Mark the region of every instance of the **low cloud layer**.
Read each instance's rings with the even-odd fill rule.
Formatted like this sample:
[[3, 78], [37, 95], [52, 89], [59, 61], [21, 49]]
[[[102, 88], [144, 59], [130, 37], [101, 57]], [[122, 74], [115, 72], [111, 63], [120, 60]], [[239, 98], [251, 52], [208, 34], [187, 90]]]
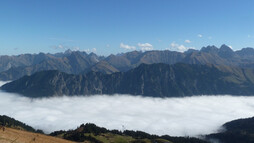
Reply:
[[21, 121], [38, 129], [42, 129], [48, 133], [57, 130], [64, 130], [73, 129], [83, 123], [93, 123], [111, 129], [117, 129], [122, 130], [122, 126], [130, 130], [141, 130], [149, 133], [161, 135], [166, 134], [177, 136], [193, 136], [212, 133], [217, 131], [222, 124], [228, 121], [240, 118], [244, 118], [254, 116], [254, 97], [211, 96], [200, 96], [180, 98], [147, 98], [124, 95], [115, 95], [113, 96], [101, 95], [86, 97], [58, 97], [39, 99], [31, 99], [17, 95], [8, 93], [0, 92], [0, 115], [7, 115]]

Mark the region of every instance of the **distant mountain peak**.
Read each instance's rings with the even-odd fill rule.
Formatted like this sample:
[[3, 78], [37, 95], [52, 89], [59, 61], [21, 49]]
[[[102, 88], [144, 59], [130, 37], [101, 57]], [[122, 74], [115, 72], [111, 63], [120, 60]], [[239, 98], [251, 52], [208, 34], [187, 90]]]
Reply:
[[218, 55], [221, 57], [226, 58], [232, 58], [236, 56], [236, 55], [232, 49], [228, 46], [224, 44], [220, 47]]
[[93, 52], [92, 52], [88, 55], [91, 56], [96, 56], [97, 58], [97, 55]]
[[224, 44], [222, 45], [221, 46], [219, 50], [221, 51], [222, 50], [223, 51], [227, 51], [231, 52], [232, 51], [233, 53], [233, 50], [228, 46]]
[[64, 54], [71, 54], [73, 52], [71, 51], [73, 50], [69, 49], [65, 51]]
[[212, 45], [213, 46], [208, 45], [210, 46], [204, 47], [200, 50], [201, 52], [212, 53], [217, 53], [219, 50], [216, 46]]
[[198, 50], [194, 49], [189, 49], [183, 53], [188, 54], [195, 52], [200, 52]]
[[254, 53], [254, 49], [250, 47], [245, 47], [247, 48], [244, 48], [241, 50], [240, 51], [246, 52], [247, 55], [248, 52], [253, 53]]
[[236, 51], [236, 53], [244, 58], [251, 59], [253, 59], [254, 55], [254, 49], [250, 47], [246, 47], [248, 48], [244, 48], [240, 50]]
[[95, 53], [91, 52], [88, 56], [90, 59], [91, 60], [95, 63], [97, 63], [101, 60], [99, 60], [97, 55]]
[[75, 56], [81, 56], [81, 52], [79, 51], [72, 51], [70, 54], [70, 55]]

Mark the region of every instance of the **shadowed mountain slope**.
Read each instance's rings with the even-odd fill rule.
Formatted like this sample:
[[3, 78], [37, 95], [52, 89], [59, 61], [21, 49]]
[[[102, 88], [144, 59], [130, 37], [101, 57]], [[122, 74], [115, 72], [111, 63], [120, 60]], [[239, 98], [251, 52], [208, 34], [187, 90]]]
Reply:
[[253, 137], [254, 131], [254, 117], [250, 118], [244, 119], [240, 119], [225, 123], [222, 127], [223, 128], [222, 132], [213, 134], [207, 136], [208, 139], [214, 142], [225, 143], [253, 143], [254, 141], [254, 135]]

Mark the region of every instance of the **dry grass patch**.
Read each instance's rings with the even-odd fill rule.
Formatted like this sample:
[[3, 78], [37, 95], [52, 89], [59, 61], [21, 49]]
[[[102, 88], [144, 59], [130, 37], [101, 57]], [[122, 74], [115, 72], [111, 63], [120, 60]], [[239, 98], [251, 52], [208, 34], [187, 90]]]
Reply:
[[1, 127], [0, 134], [0, 143], [73, 143], [73, 142], [58, 138], [45, 135], [36, 133], [33, 133], [25, 131], [8, 128], [5, 127], [4, 129], [2, 128]]

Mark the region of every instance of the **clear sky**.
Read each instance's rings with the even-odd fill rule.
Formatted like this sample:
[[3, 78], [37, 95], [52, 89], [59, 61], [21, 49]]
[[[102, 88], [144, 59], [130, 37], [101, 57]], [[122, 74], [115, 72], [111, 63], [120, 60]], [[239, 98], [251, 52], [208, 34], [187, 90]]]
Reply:
[[0, 0], [0, 55], [15, 55], [25, 53], [31, 53], [48, 52], [53, 53], [65, 51], [66, 49], [92, 51], [100, 55], [106, 55], [119, 53], [134, 50], [161, 50], [168, 49], [182, 51], [191, 48], [199, 49], [204, 46], [211, 45], [219, 46], [222, 44], [230, 45], [235, 50], [247, 47], [254, 47], [254, 0]]

